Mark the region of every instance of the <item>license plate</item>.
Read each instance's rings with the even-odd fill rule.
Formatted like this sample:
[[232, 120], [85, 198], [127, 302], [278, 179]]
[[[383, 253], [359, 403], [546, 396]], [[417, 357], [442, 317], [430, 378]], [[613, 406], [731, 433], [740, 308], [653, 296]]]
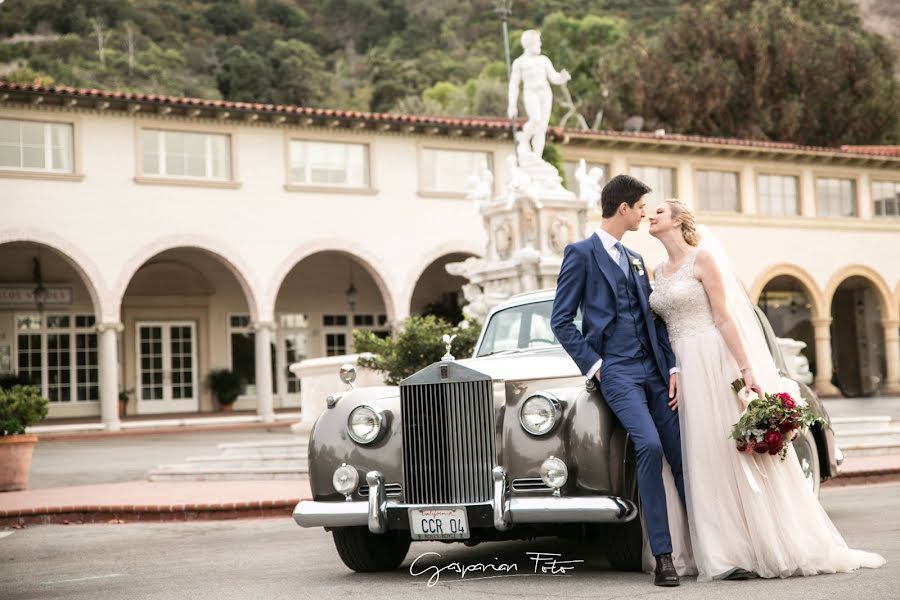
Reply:
[[431, 540], [466, 539], [470, 537], [467, 519], [467, 513], [465, 508], [428, 508], [414, 509], [410, 508], [409, 513], [411, 538], [415, 540]]

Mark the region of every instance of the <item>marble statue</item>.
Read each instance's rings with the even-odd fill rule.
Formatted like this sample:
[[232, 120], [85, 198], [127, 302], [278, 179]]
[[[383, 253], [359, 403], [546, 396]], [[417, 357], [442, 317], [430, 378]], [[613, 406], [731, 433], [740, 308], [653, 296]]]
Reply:
[[[526, 30], [521, 37], [521, 42], [524, 52], [512, 64], [508, 96], [508, 116], [514, 120], [518, 114], [519, 83], [523, 84], [523, 101], [528, 118], [523, 127], [520, 148], [538, 159], [542, 156], [552, 108], [553, 95], [550, 84], [563, 85], [571, 79], [570, 74], [564, 69], [557, 73], [549, 58], [541, 54], [541, 42], [540, 33], [535, 30]], [[523, 157], [520, 151], [520, 162]]]
[[596, 209], [601, 196], [601, 187], [600, 182], [603, 176], [603, 169], [599, 167], [593, 167], [588, 171], [585, 159], [580, 159], [578, 167], [575, 172], [575, 176], [578, 186], [580, 200], [585, 203], [586, 208], [590, 212]]
[[477, 201], [485, 201], [490, 200], [493, 192], [493, 183], [494, 179], [490, 169], [486, 160], [481, 162], [476, 173], [470, 176], [467, 180], [470, 190], [466, 198]]

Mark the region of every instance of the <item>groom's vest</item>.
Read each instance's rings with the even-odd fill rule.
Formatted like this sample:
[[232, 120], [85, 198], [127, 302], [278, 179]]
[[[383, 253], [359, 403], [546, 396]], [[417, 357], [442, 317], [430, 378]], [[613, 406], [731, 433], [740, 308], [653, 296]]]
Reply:
[[635, 358], [643, 356], [652, 356], [652, 347], [638, 296], [636, 277], [629, 264], [628, 275], [623, 274], [621, 268], [607, 255], [611, 268], [608, 270], [614, 274], [616, 289], [617, 314], [608, 337], [603, 345], [603, 354], [606, 355]]

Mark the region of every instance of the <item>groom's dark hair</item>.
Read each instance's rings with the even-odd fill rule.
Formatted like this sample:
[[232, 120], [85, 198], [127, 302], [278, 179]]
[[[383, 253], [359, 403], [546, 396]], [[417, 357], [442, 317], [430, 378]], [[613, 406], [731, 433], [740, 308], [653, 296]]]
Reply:
[[640, 198], [651, 192], [651, 188], [634, 177], [627, 175], [617, 175], [608, 182], [603, 188], [601, 195], [602, 218], [610, 218], [615, 214], [618, 208], [623, 202], [627, 203], [629, 207], [633, 207]]

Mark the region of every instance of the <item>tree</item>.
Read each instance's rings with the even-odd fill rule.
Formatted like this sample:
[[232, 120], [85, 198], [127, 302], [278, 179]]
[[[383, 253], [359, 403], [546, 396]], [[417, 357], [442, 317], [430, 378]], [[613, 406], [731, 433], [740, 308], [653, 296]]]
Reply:
[[353, 334], [355, 351], [362, 353], [372, 353], [373, 357], [361, 357], [358, 364], [383, 372], [387, 385], [396, 385], [403, 379], [439, 360], [447, 350], [441, 338], [446, 334], [457, 336], [452, 343], [451, 353], [456, 357], [461, 358], [471, 356], [480, 333], [480, 327], [476, 322], [454, 327], [442, 319], [431, 315], [425, 317], [415, 316], [409, 317], [398, 330], [387, 339], [383, 339], [368, 331], [354, 330]]
[[276, 39], [270, 54], [273, 72], [272, 91], [272, 102], [286, 104], [296, 104], [310, 106], [319, 104], [328, 96], [332, 85], [331, 78], [325, 67], [324, 62], [315, 50], [307, 44], [298, 40], [283, 41]]
[[216, 73], [216, 80], [218, 88], [222, 95], [226, 100], [249, 102], [268, 102], [273, 94], [271, 87], [272, 74], [270, 64], [256, 53], [249, 52], [238, 46], [234, 46], [227, 51]]
[[900, 123], [900, 99], [893, 73], [895, 58], [883, 39], [862, 29], [856, 6], [837, 0], [713, 0], [702, 5], [684, 5], [671, 27], [645, 44], [632, 46], [635, 78], [623, 68], [615, 87], [626, 113], [640, 114], [668, 130], [718, 136], [781, 140], [813, 145], [868, 144], [888, 143], [897, 140]]

